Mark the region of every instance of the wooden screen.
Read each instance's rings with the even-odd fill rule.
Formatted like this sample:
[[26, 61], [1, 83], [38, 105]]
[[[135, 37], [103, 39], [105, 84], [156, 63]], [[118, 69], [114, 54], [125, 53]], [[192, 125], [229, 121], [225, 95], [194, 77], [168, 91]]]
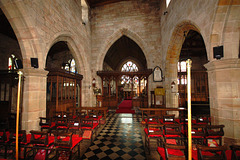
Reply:
[[52, 117], [55, 113], [57, 111], [68, 111], [70, 107], [71, 108], [76, 108], [78, 103], [78, 107], [82, 106], [81, 105], [81, 81], [83, 77], [79, 74], [75, 74], [63, 71], [49, 71], [48, 77], [47, 80], [47, 117]]
[[[208, 77], [207, 72], [203, 71], [192, 71], [191, 74], [191, 93], [192, 91], [191, 97], [193, 102], [208, 102], [209, 100], [208, 80]], [[186, 72], [184, 73], [178, 73], [179, 85], [178, 83], [179, 97], [179, 104], [180, 106], [184, 106], [186, 105], [187, 97], [187, 77]]]

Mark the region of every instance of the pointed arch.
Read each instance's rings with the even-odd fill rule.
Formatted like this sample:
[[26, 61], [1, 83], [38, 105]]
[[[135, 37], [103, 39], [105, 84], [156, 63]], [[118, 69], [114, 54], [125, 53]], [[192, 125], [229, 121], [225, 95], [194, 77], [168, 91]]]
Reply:
[[[61, 32], [56, 34], [55, 34], [52, 38], [49, 44], [47, 45], [46, 50], [44, 53], [46, 53], [44, 56], [45, 61], [44, 66], [45, 66], [47, 55], [48, 52], [52, 46], [56, 43], [60, 41], [65, 41], [75, 60], [77, 69], [79, 73], [80, 73], [83, 75], [87, 75], [92, 72], [90, 72], [90, 68], [88, 65], [87, 60], [85, 54], [86, 54], [83, 48], [84, 48], [83, 46], [79, 45], [78, 46], [72, 38], [72, 36], [70, 32]], [[89, 80], [92, 78], [88, 77], [84, 77], [85, 80], [89, 78]], [[78, 54], [79, 53], [81, 54]]]
[[[135, 33], [125, 28], [122, 28], [113, 34], [109, 37], [108, 37], [103, 46], [100, 50], [100, 55], [97, 61], [97, 69], [95, 70], [101, 70], [103, 65], [104, 59], [106, 55], [109, 48], [120, 38], [125, 35], [126, 36], [133, 40], [141, 49], [143, 52], [146, 58], [147, 63], [149, 61], [147, 56], [145, 55], [148, 55], [147, 45], [141, 37]], [[148, 64], [147, 65], [148, 67]]]
[[166, 56], [166, 65], [165, 67], [166, 73], [165, 75], [167, 79], [173, 79], [177, 77], [177, 63], [179, 59], [180, 53], [182, 46], [183, 43], [185, 39], [184, 34], [187, 35], [190, 30], [193, 30], [201, 34], [200, 31], [200, 30], [193, 22], [189, 21], [183, 21], [176, 26], [171, 35], [172, 35], [170, 40], [169, 43]]
[[28, 19], [26, 20], [25, 16], [23, 16], [26, 10], [25, 6], [18, 7], [20, 6], [16, 3], [18, 2], [11, 1], [11, 3], [9, 2], [0, 1], [0, 5], [3, 12], [7, 18], [17, 38], [20, 48], [23, 60], [23, 67], [29, 67], [31, 66], [30, 61], [29, 62], [30, 57], [39, 58], [39, 62], [40, 68], [44, 68], [43, 64], [44, 60], [38, 56], [45, 52], [42, 52], [43, 44], [40, 40], [35, 37], [38, 37], [38, 33], [36, 29], [32, 28], [30, 28], [30, 26], [34, 26], [34, 19], [27, 17]]

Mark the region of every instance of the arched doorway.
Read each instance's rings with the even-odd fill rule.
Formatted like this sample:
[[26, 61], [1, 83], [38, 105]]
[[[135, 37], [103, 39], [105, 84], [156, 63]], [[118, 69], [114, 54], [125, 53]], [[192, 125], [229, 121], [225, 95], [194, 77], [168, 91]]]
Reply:
[[[2, 10], [0, 8], [0, 23], [1, 21], [0, 30], [0, 84], [0, 128], [7, 129], [11, 128], [15, 128], [15, 122], [17, 103], [18, 78], [17, 70], [23, 67], [22, 64], [22, 56], [19, 44], [15, 34], [8, 20]], [[21, 117], [22, 103], [22, 99], [20, 102], [20, 119]], [[22, 92], [20, 97], [22, 98]]]
[[192, 114], [196, 116], [198, 114], [210, 114], [209, 101], [208, 77], [206, 70], [206, 69], [203, 65], [207, 63], [208, 61], [207, 57], [206, 48], [202, 37], [201, 34], [196, 31], [192, 30], [187, 31], [189, 32], [184, 32], [184, 35], [185, 39], [181, 49], [181, 53], [180, 53], [178, 65], [178, 82], [179, 102], [179, 106], [181, 107], [185, 107], [186, 109], [187, 103], [187, 78], [186, 65], [186, 61], [189, 57], [192, 61], [191, 76], [191, 88], [192, 96], [191, 94], [192, 108]]
[[103, 67], [103, 71], [98, 71], [97, 75], [101, 77], [102, 81], [102, 95], [104, 98], [103, 102], [105, 106], [112, 107], [116, 107], [119, 102], [126, 98], [130, 99], [134, 99], [134, 100], [139, 107], [141, 104], [147, 106], [147, 102], [148, 84], [147, 86], [148, 76], [152, 73], [152, 69], [147, 69], [147, 64], [145, 56], [143, 52], [139, 46], [131, 39], [124, 35], [118, 39], [109, 49], [104, 59]]
[[55, 114], [55, 112], [70, 112], [76, 108], [81, 106], [81, 83], [83, 76], [78, 73], [75, 60], [66, 42], [64, 41], [59, 41], [52, 46], [48, 53], [46, 64], [46, 70], [49, 70], [47, 81], [47, 91], [46, 95], [47, 99], [47, 114], [46, 112], [47, 117], [53, 117]]

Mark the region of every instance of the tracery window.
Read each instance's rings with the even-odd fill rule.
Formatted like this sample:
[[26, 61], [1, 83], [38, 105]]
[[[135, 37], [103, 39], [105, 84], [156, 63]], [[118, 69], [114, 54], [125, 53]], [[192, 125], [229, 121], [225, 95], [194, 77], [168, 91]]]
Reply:
[[76, 68], [75, 60], [74, 59], [70, 59], [69, 61], [68, 59], [68, 62], [63, 64], [62, 68], [63, 68], [67, 71], [74, 72], [72, 73], [77, 73]]
[[8, 59], [8, 70], [12, 70], [16, 69], [16, 67], [14, 63], [16, 59], [17, 61], [17, 57], [13, 54], [11, 54], [11, 55]]
[[131, 61], [129, 61], [123, 65], [121, 71], [124, 72], [137, 72], [138, 70], [138, 68], [136, 64]]
[[[137, 72], [138, 70], [138, 68], [136, 64], [131, 61], [126, 62], [122, 67], [121, 70], [123, 72]], [[129, 76], [123, 75], [121, 78], [121, 84], [131, 84], [132, 80]], [[133, 81], [134, 85], [137, 85], [139, 83], [139, 79], [136, 75], [134, 78], [133, 76]]]
[[178, 80], [178, 84], [181, 84], [186, 85], [187, 83], [187, 79], [186, 70], [187, 72], [186, 67], [186, 61], [181, 61], [179, 62], [178, 63], [178, 73], [180, 73], [179, 76]]

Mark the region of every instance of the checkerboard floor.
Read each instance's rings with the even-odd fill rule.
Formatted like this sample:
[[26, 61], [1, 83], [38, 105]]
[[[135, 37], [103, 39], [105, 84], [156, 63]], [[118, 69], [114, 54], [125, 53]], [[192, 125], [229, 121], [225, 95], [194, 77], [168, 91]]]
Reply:
[[141, 132], [140, 119], [135, 117], [133, 118], [134, 114], [114, 114], [108, 121], [104, 128], [102, 130], [95, 139], [90, 146], [86, 151], [81, 158], [83, 160], [94, 160], [98, 159], [111, 160], [145, 160], [146, 158]]

